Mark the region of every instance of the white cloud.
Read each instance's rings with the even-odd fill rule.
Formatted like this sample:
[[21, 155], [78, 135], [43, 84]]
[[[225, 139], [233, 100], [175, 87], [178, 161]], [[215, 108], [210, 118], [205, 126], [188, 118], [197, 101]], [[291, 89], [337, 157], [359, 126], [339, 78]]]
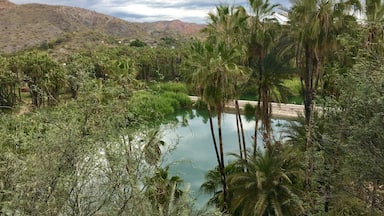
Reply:
[[[207, 23], [207, 19], [208, 13], [214, 11], [216, 5], [228, 3], [229, 4], [240, 4], [245, 5], [248, 0], [10, 0], [10, 1], [18, 4], [31, 3], [40, 3], [54, 5], [65, 5], [79, 7], [118, 17], [129, 21], [142, 22], [147, 21], [170, 20], [177, 19], [188, 22]], [[272, 2], [280, 2], [284, 4], [288, 0], [275, 0]]]
[[186, 21], [193, 21], [204, 20], [207, 16], [207, 10], [194, 9], [171, 7], [164, 7], [160, 8], [158, 7], [154, 7], [150, 5], [138, 4], [129, 4], [129, 5], [114, 7], [108, 9], [111, 14], [118, 13], [124, 14], [125, 13], [132, 16], [133, 20], [138, 18], [144, 21], [168, 20], [178, 19]]

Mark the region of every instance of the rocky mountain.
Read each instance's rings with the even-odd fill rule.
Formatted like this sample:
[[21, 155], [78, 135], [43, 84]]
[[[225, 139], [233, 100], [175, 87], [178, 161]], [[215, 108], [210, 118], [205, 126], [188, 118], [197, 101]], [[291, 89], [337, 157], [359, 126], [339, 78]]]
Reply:
[[180, 39], [199, 36], [200, 30], [205, 26], [191, 23], [185, 23], [178, 20], [149, 23], [134, 23], [125, 21], [121, 19], [92, 11], [80, 8], [64, 6], [55, 6], [40, 4], [24, 4], [18, 5], [5, 0], [0, 0], [0, 52], [7, 53], [14, 52], [26, 48], [36, 46], [52, 46], [64, 43], [67, 49], [75, 49], [81, 47], [92, 46], [98, 43], [113, 43], [117, 41], [128, 41], [137, 39], [151, 43], [165, 37], [171, 37], [176, 39]]

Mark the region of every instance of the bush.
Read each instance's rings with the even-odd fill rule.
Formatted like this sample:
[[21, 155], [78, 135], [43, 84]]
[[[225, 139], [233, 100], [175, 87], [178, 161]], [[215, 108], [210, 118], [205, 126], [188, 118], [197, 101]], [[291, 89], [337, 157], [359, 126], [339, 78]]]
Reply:
[[187, 94], [181, 93], [179, 93], [167, 91], [168, 92], [164, 92], [161, 96], [162, 97], [173, 99], [177, 101], [179, 105], [179, 107], [178, 108], [174, 107], [175, 109], [179, 109], [180, 107], [185, 108], [191, 106], [191, 101]]
[[255, 107], [248, 103], [246, 105], [245, 103], [244, 110], [246, 116], [254, 116], [256, 108]]
[[131, 42], [130, 41], [130, 46], [133, 47], [144, 47], [148, 45], [144, 42], [138, 39], [137, 39], [135, 40]]
[[151, 85], [151, 87], [150, 88], [155, 91], [162, 92], [171, 91], [169, 92], [181, 93], [188, 94], [188, 90], [185, 84], [184, 83], [174, 82], [169, 82], [167, 83], [158, 83]]
[[284, 86], [289, 89], [288, 101], [287, 101], [288, 103], [297, 104], [303, 104], [303, 98], [301, 92], [301, 83], [299, 78], [295, 78], [288, 80], [284, 80]]
[[135, 93], [129, 102], [127, 106], [128, 110], [134, 115], [134, 118], [140, 116], [141, 119], [149, 121], [161, 121], [165, 116], [174, 112], [175, 111], [174, 106], [176, 106], [177, 100], [172, 101], [168, 98], [164, 97], [158, 97], [148, 92], [141, 91]]

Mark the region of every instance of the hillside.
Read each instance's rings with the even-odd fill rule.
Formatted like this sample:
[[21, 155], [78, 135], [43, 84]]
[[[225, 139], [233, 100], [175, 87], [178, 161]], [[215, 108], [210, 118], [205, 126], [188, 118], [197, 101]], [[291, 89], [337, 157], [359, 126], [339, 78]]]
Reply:
[[0, 0], [0, 32], [2, 33], [0, 37], [0, 52], [8, 53], [17, 51], [25, 48], [50, 44], [50, 46], [61, 44], [60, 48], [64, 48], [70, 50], [82, 47], [93, 46], [99, 43], [113, 43], [117, 40], [128, 41], [134, 39], [139, 39], [150, 43], [158, 40], [163, 37], [172, 37], [178, 39], [187, 38], [198, 35], [203, 25], [182, 22], [177, 20], [151, 23], [134, 23], [92, 11], [80, 8], [64, 6], [55, 6], [40, 4], [24, 4], [20, 5], [14, 4], [6, 0]]

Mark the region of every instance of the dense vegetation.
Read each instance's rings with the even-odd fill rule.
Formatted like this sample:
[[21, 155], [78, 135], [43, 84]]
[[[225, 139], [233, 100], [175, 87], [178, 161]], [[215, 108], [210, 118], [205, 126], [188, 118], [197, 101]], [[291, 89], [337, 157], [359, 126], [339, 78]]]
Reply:
[[[176, 176], [169, 176], [168, 167], [161, 164], [161, 133], [158, 126], [166, 120], [165, 116], [181, 108], [189, 108], [191, 103], [186, 94], [197, 94], [205, 104], [208, 111], [217, 168], [208, 172], [202, 190], [212, 194], [210, 204], [223, 213], [230, 215], [382, 215], [384, 211], [384, 134], [384, 79], [383, 34], [384, 4], [381, 0], [357, 1], [332, 1], [296, 0], [290, 9], [283, 9], [264, 0], [249, 0], [250, 12], [241, 6], [218, 5], [215, 13], [209, 14], [210, 22], [204, 30], [207, 39], [180, 46], [150, 48], [137, 41], [129, 46], [121, 45], [117, 47], [83, 51], [67, 56], [51, 57], [46, 50], [31, 50], [0, 57], [0, 125], [0, 215], [175, 215], [214, 214], [215, 209], [208, 213], [195, 212], [187, 190], [180, 189], [181, 179]], [[246, 146], [239, 109], [236, 110], [237, 118], [239, 153], [234, 161], [228, 163], [225, 159], [221, 126], [223, 122], [221, 117], [227, 102], [238, 99], [243, 95], [252, 96], [259, 104], [255, 107], [246, 106], [255, 120], [255, 138], [251, 146]], [[287, 129], [288, 137], [284, 140], [274, 140], [271, 123], [272, 113], [271, 102], [286, 102], [289, 94], [302, 97], [305, 114]], [[286, 17], [279, 21], [275, 15], [280, 10]], [[212, 122], [212, 115], [217, 115], [217, 129]], [[300, 83], [300, 89], [291, 83]], [[357, 18], [357, 12], [364, 15]]]

